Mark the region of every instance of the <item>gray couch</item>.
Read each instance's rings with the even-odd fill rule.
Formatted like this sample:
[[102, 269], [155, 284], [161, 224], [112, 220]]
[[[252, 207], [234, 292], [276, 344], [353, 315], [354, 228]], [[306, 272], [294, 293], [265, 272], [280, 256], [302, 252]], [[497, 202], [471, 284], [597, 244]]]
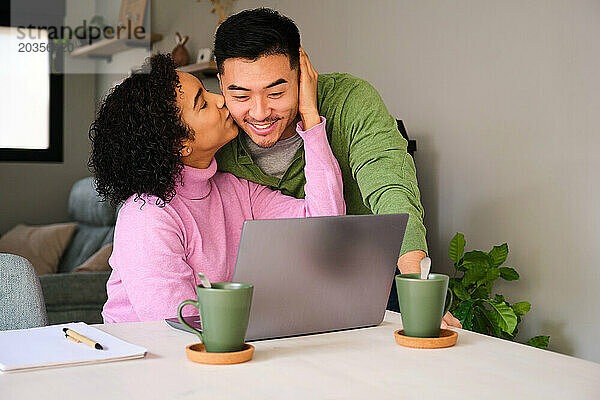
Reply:
[[84, 262], [104, 245], [113, 241], [116, 210], [106, 202], [102, 202], [93, 185], [93, 178], [89, 177], [77, 181], [73, 186], [70, 193], [68, 208], [70, 220], [78, 223], [78, 227], [62, 257], [58, 267], [58, 273], [39, 276], [46, 306], [49, 324], [55, 324], [76, 321], [83, 321], [87, 323], [102, 323], [101, 310], [107, 299], [106, 285], [110, 272], [71, 272], [75, 268]]

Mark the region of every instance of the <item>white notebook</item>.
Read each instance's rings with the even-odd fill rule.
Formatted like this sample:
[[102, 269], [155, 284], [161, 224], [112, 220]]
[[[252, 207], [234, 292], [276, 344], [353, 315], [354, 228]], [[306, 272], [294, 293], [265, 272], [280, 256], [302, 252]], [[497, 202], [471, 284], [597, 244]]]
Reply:
[[[82, 322], [8, 331], [0, 331], [0, 371], [4, 372], [23, 371], [63, 366], [90, 364], [141, 358], [145, 356], [147, 349], [124, 341]], [[66, 327], [104, 346], [104, 350], [98, 350], [83, 343], [76, 343], [66, 338], [63, 330]]]

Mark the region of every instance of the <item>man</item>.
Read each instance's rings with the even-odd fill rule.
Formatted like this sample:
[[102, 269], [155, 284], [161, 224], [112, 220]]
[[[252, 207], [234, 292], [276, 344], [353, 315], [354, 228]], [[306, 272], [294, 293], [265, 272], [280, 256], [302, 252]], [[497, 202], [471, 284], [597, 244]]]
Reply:
[[[232, 116], [244, 132], [220, 150], [216, 156], [219, 169], [249, 180], [276, 188], [289, 195], [304, 198], [303, 188], [305, 183], [302, 141], [294, 130], [302, 111], [313, 109], [315, 100], [299, 95], [301, 46], [299, 31], [293, 21], [270, 9], [261, 8], [243, 11], [230, 17], [220, 25], [216, 33], [214, 51], [217, 63], [220, 87]], [[317, 92], [316, 109], [326, 120], [326, 128], [331, 147], [340, 165], [343, 177], [344, 193], [348, 214], [362, 214], [409, 213], [409, 220], [398, 264], [401, 273], [420, 272], [420, 262], [427, 252], [422, 208], [413, 159], [407, 152], [407, 142], [398, 131], [395, 119], [390, 115], [376, 90], [366, 82], [347, 74], [319, 74]], [[461, 326], [449, 312], [441, 325]]]

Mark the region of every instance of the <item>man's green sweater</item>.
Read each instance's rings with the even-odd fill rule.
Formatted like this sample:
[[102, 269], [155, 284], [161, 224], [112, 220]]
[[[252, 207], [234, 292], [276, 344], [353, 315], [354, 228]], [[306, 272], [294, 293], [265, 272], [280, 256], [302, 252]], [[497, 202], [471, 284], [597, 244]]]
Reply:
[[[427, 251], [423, 214], [413, 158], [407, 153], [407, 142], [398, 131], [396, 121], [389, 113], [377, 91], [367, 82], [347, 74], [334, 73], [318, 75], [318, 108], [320, 115], [326, 118], [326, 130], [332, 150], [339, 163], [343, 177], [344, 195], [348, 214], [372, 214], [409, 213], [409, 220], [400, 254], [415, 250]], [[302, 145], [281, 179], [264, 174], [253, 161], [242, 140], [239, 136], [219, 150], [216, 156], [219, 170], [229, 172], [239, 177], [280, 190], [284, 194], [303, 199], [305, 182], [304, 169], [304, 150]]]

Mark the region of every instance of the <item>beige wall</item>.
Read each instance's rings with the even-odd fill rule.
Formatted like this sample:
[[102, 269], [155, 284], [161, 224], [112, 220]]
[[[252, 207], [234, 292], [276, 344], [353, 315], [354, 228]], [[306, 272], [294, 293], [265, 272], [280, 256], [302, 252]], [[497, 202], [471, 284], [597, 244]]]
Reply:
[[600, 147], [600, 73], [600, 1], [541, 0], [537, 1], [419, 1], [305, 0], [257, 1], [239, 0], [236, 9], [251, 8], [258, 4], [274, 7], [295, 20], [300, 27], [303, 43], [319, 72], [346, 71], [367, 79], [379, 90], [392, 114], [405, 120], [408, 131], [419, 142], [416, 158], [434, 270], [447, 271], [450, 266], [446, 246], [456, 231], [465, 233], [469, 248], [489, 250], [492, 245], [508, 242], [511, 252], [507, 263], [520, 271], [521, 281], [498, 284], [496, 289], [513, 301], [529, 300], [534, 307], [521, 326], [521, 341], [537, 334], [550, 334], [552, 350], [600, 362], [600, 348], [594, 339], [600, 325], [600, 314], [594, 311], [600, 302], [598, 256], [600, 232], [600, 189], [597, 182], [600, 160], [596, 153]]
[[[236, 10], [263, 5], [271, 6], [294, 18], [301, 30], [303, 43], [319, 72], [347, 71], [370, 81], [380, 92], [392, 114], [405, 120], [409, 134], [418, 140], [417, 164], [434, 271], [448, 271], [447, 244], [457, 230], [466, 234], [469, 248], [484, 249], [508, 241], [511, 251], [508, 263], [521, 273], [521, 281], [497, 284], [497, 289], [513, 301], [530, 300], [534, 307], [521, 325], [521, 341], [537, 334], [551, 334], [550, 349], [600, 362], [600, 346], [595, 345], [600, 316], [595, 310], [600, 301], [600, 275], [596, 253], [600, 229], [599, 189], [594, 171], [600, 170], [599, 146], [600, 106], [600, 23], [600, 2], [592, 0], [487, 1], [307, 0], [255, 1], [238, 0]], [[169, 51], [174, 45], [173, 34], [176, 30], [193, 37], [188, 47], [195, 58], [195, 48], [211, 46], [215, 20], [208, 1], [180, 0], [170, 3], [153, 1], [154, 30], [166, 36], [155, 48]], [[98, 97], [102, 95], [116, 75], [98, 79]], [[134, 63], [146, 54], [121, 54], [123, 63]], [[105, 64], [98, 72], [109, 71], [111, 67]]]

